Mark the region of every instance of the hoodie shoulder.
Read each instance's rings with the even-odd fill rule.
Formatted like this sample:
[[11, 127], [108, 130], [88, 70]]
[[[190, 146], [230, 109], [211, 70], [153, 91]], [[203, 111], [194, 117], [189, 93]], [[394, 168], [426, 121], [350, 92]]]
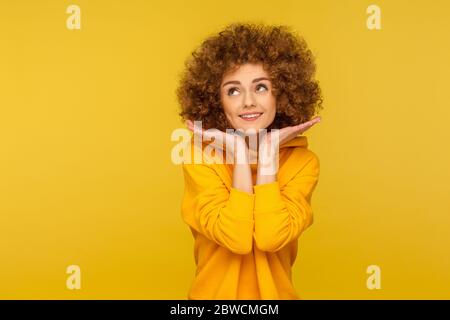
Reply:
[[312, 151], [308, 147], [308, 142], [306, 136], [297, 136], [297, 137], [282, 145], [280, 148], [285, 148], [290, 151], [286, 155], [288, 156], [286, 160], [280, 169], [279, 176], [280, 183], [282, 186], [286, 184], [296, 175], [300, 172], [312, 166], [318, 170], [319, 170], [319, 160], [317, 155]]
[[308, 162], [313, 159], [318, 161], [317, 155], [311, 150], [309, 148], [308, 140], [306, 136], [298, 136], [284, 144], [280, 148], [291, 148], [292, 150], [290, 158], [294, 158], [294, 162], [297, 162], [301, 166], [302, 163]]

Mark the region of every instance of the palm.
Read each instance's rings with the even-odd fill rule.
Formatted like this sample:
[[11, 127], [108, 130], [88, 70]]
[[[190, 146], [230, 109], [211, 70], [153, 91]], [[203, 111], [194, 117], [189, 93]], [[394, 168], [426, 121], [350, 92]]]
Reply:
[[214, 147], [218, 149], [225, 150], [224, 148], [227, 147], [227, 151], [226, 156], [229, 160], [234, 159], [234, 155], [236, 143], [241, 142], [242, 138], [238, 135], [227, 133], [217, 129], [202, 130], [201, 128], [195, 127], [191, 120], [187, 120], [186, 122], [188, 129], [198, 136], [201, 136], [202, 140], [209, 141], [213, 141], [209, 145]]
[[[321, 118], [317, 116], [316, 118], [301, 124], [293, 126], [284, 127], [278, 131], [278, 142], [276, 142], [276, 148], [281, 145], [291, 140], [300, 134], [312, 127], [315, 123], [320, 122]], [[263, 140], [263, 147], [267, 147], [267, 146], [274, 138], [274, 132], [269, 132], [271, 133], [266, 134]]]

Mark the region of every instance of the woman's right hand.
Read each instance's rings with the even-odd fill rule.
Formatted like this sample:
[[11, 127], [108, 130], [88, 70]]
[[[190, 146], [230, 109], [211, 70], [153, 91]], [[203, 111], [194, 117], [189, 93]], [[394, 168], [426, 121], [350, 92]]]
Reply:
[[226, 163], [241, 163], [248, 162], [247, 155], [247, 146], [244, 138], [238, 134], [234, 133], [227, 133], [217, 129], [211, 129], [205, 130], [201, 127], [195, 127], [192, 120], [186, 120], [186, 125], [189, 130], [199, 137], [204, 141], [210, 141], [209, 145], [214, 148], [222, 150], [226, 157]]

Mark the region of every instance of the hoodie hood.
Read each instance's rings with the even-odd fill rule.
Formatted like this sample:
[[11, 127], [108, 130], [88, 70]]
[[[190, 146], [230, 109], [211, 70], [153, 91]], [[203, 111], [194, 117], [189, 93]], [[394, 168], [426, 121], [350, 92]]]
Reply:
[[305, 136], [298, 136], [285, 143], [280, 146], [280, 150], [281, 148], [296, 147], [307, 147], [308, 145], [307, 137]]

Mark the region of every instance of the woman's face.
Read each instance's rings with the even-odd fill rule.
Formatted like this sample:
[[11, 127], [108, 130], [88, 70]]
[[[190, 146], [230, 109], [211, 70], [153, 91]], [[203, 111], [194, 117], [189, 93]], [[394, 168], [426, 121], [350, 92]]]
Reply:
[[221, 81], [220, 92], [221, 101], [227, 121], [236, 129], [242, 129], [244, 130], [253, 129], [257, 130], [269, 127], [275, 118], [276, 110], [276, 99], [272, 93], [272, 85], [267, 72], [263, 69], [262, 64], [253, 64], [247, 63], [239, 66], [235, 71], [226, 73]]

